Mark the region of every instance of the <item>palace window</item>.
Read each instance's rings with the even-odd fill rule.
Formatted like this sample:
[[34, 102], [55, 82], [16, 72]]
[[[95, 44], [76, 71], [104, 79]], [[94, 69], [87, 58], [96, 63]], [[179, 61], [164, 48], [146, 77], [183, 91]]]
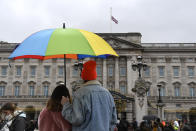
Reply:
[[13, 88], [13, 92], [14, 90], [13, 95], [15, 96], [19, 96], [20, 94], [21, 82], [17, 81], [15, 83], [14, 81]]
[[160, 96], [165, 96], [165, 87], [161, 87], [160, 90]]
[[195, 93], [196, 83], [195, 82], [191, 82], [187, 85], [189, 86], [190, 97], [195, 97]]
[[195, 97], [195, 88], [194, 87], [190, 87], [190, 97]]
[[173, 76], [175, 77], [179, 77], [179, 67], [178, 66], [174, 66], [173, 69]]
[[126, 76], [127, 70], [126, 72], [126, 67], [120, 67], [120, 76]]
[[44, 68], [45, 76], [49, 76], [50, 74], [50, 66], [45, 66]]
[[43, 89], [42, 87], [43, 91], [43, 96], [48, 96], [49, 94], [49, 87], [50, 83], [47, 81], [45, 81], [45, 83], [44, 81], [42, 85]]
[[31, 66], [30, 68], [31, 76], [35, 76], [36, 74], [36, 66]]
[[59, 66], [58, 69], [58, 74], [59, 76], [63, 76], [64, 74], [64, 70], [63, 66]]
[[150, 67], [147, 66], [144, 72], [144, 76], [146, 77], [150, 77]]
[[114, 68], [112, 67], [108, 67], [108, 76], [112, 77], [113, 75]]
[[188, 66], [188, 75], [189, 77], [193, 77], [194, 75], [194, 66]]
[[180, 96], [180, 87], [176, 87], [174, 88], [175, 94], [176, 97]]
[[2, 66], [1, 69], [1, 75], [3, 76], [7, 76], [7, 66]]
[[165, 75], [165, 67], [164, 66], [160, 66], [158, 67], [159, 71], [159, 77], [164, 77]]
[[44, 85], [44, 93], [43, 91], [44, 95], [44, 96], [48, 96], [49, 88], [49, 86], [48, 85]]
[[29, 94], [30, 96], [34, 96], [34, 89], [35, 91], [34, 86], [29, 86]]
[[187, 60], [185, 61], [190, 62], [194, 62], [194, 59], [192, 58], [187, 58]]
[[20, 88], [20, 86], [16, 85], [14, 90], [14, 94], [15, 96], [19, 96]]
[[4, 96], [5, 94], [5, 86], [0, 86], [0, 96]]
[[102, 76], [102, 70], [101, 66], [97, 66], [96, 68], [97, 76]]
[[174, 90], [174, 96], [179, 97], [177, 96], [181, 96], [180, 88], [181, 84], [182, 83], [176, 82], [174, 84], [173, 82]]
[[16, 66], [16, 76], [21, 76], [22, 72], [21, 74], [22, 70], [22, 66]]

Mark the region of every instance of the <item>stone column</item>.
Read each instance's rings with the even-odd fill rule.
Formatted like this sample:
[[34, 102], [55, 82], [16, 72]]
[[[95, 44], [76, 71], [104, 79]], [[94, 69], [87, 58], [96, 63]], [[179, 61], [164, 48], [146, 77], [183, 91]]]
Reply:
[[130, 91], [132, 90], [133, 87], [134, 89], [134, 85], [136, 78], [137, 80], [137, 73], [132, 70], [132, 56], [127, 56], [127, 90], [128, 94], [132, 94], [134, 92]]
[[151, 73], [152, 71], [151, 76], [152, 74], [151, 80], [152, 84], [151, 87], [152, 85], [151, 94], [153, 96], [157, 96], [157, 83], [159, 79], [157, 67], [157, 58], [153, 57], [149, 58], [151, 59], [151, 64], [149, 65], [151, 68]]
[[[181, 79], [180, 80], [182, 85], [180, 86], [182, 87], [186, 87], [187, 86], [186, 79], [187, 79], [186, 72], [187, 71], [186, 64], [185, 65], [186, 61], [185, 63], [186, 57], [180, 57], [181, 71]], [[181, 95], [184, 96], [189, 96], [189, 92], [188, 88], [181, 88]]]
[[104, 59], [103, 62], [103, 76], [102, 74], [103, 78], [103, 87], [106, 88], [107, 84], [107, 68], [106, 59]]
[[10, 65], [8, 66], [7, 67], [7, 75], [8, 79], [7, 84], [7, 88], [5, 88], [5, 94], [3, 95], [13, 95], [14, 93], [14, 88], [13, 84], [15, 75], [15, 69], [14, 71], [15, 65], [15, 61], [11, 60], [8, 59]]
[[21, 87], [22, 87], [21, 94], [26, 95], [28, 95], [28, 85], [29, 79], [28, 81], [29, 78], [28, 73], [30, 73], [29, 68], [29, 59], [24, 59], [24, 63], [22, 69], [23, 67], [22, 71], [23, 69], [23, 79]]
[[163, 106], [162, 110], [161, 114], [162, 112], [162, 120], [165, 120], [165, 115], [164, 110], [165, 108]]
[[52, 92], [56, 86], [57, 79], [58, 75], [58, 68], [57, 63], [57, 59], [52, 59], [51, 70], [51, 77], [50, 81], [51, 81], [49, 90], [49, 94], [52, 94]]
[[174, 88], [170, 88], [168, 87], [173, 87], [172, 82], [172, 72], [171, 61], [171, 57], [167, 56], [168, 57], [165, 57], [166, 62], [165, 69], [165, 76], [167, 80], [167, 86], [165, 86], [165, 90], [166, 88], [165, 92], [168, 92], [169, 97], [170, 96], [174, 96]]
[[[135, 76], [133, 74], [136, 72], [133, 72], [131, 65], [132, 65], [131, 58], [132, 60], [132, 56], [127, 56], [127, 92], [128, 94], [132, 94], [133, 92], [131, 91], [134, 86], [134, 81], [135, 81], [133, 77]], [[133, 103], [127, 103], [127, 111], [126, 115], [127, 117], [127, 121], [132, 122], [133, 118], [134, 116], [135, 118], [133, 111], [134, 113], [134, 110], [133, 105], [134, 107]]]
[[115, 90], [120, 90], [119, 87], [119, 58], [115, 58]]
[[[72, 90], [70, 82], [71, 80], [71, 76], [70, 78], [71, 75], [70, 74], [72, 73], [72, 69], [73, 67], [71, 65], [71, 59], [66, 59], [66, 84], [69, 90], [71, 91]], [[70, 93], [71, 93], [71, 92], [70, 91]]]
[[38, 62], [38, 64], [36, 68], [36, 75], [37, 73], [36, 78], [37, 80], [36, 81], [35, 94], [38, 95], [43, 95], [42, 80], [43, 76], [42, 78], [43, 71], [44, 73], [43, 61], [41, 60], [37, 60]]

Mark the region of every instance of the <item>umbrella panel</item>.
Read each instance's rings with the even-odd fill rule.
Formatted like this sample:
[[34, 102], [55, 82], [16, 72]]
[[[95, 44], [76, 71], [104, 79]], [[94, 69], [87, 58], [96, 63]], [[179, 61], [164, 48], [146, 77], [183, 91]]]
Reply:
[[60, 29], [49, 29], [40, 31], [33, 34], [24, 40], [12, 53], [9, 58], [14, 60], [19, 59], [25, 58], [40, 59], [42, 60], [58, 58], [64, 58], [64, 59], [65, 75], [66, 73], [66, 65], [65, 60], [66, 58], [75, 59], [83, 59], [87, 57], [92, 57], [105, 58], [110, 55], [118, 56], [116, 53], [109, 44], [100, 37], [94, 33], [82, 30], [74, 29], [62, 29], [58, 28]]

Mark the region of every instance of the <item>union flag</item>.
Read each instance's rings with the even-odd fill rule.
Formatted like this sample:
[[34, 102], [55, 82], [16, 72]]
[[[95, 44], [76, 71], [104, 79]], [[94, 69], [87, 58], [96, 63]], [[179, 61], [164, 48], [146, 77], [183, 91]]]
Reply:
[[117, 24], [118, 24], [118, 20], [116, 19], [112, 16], [111, 15], [111, 20], [115, 22]]

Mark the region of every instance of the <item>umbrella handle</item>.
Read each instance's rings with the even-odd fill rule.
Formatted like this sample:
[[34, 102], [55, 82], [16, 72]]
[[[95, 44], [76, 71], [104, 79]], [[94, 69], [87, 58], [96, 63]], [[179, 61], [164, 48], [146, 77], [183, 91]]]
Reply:
[[66, 55], [64, 53], [64, 83], [66, 87]]

